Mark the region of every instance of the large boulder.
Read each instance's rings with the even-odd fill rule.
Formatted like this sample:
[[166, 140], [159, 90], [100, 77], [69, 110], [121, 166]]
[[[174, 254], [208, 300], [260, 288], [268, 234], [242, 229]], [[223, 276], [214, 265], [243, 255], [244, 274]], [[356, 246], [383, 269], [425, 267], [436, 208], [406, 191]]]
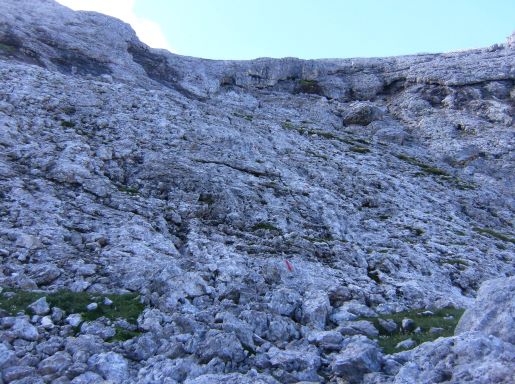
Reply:
[[118, 353], [111, 352], [92, 355], [88, 360], [88, 367], [100, 375], [106, 380], [115, 384], [128, 382], [129, 374], [128, 361]]
[[455, 334], [461, 334], [472, 331], [477, 331], [489, 335], [493, 335], [501, 339], [515, 345], [515, 276], [507, 278], [503, 278], [486, 281], [479, 290], [475, 304], [470, 308], [465, 311], [456, 328]]
[[515, 346], [494, 337], [489, 337], [480, 333], [468, 333], [449, 338], [441, 338], [431, 343], [424, 343], [414, 350], [411, 360], [402, 367], [395, 378], [394, 384], [409, 384], [413, 383], [428, 384], [443, 382], [456, 384], [463, 383], [485, 384], [496, 383], [512, 383], [514, 368]]
[[383, 358], [381, 353], [377, 344], [364, 336], [354, 336], [344, 342], [341, 352], [335, 356], [331, 364], [331, 370], [334, 375], [345, 380], [349, 383], [361, 383], [365, 374], [380, 371]]

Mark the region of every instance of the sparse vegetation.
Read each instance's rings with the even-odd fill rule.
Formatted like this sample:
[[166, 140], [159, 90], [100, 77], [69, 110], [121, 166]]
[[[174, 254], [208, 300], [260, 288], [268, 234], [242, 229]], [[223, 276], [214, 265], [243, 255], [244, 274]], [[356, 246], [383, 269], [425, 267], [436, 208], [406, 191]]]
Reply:
[[[114, 320], [119, 318], [124, 319], [131, 323], [135, 323], [139, 315], [144, 310], [144, 305], [140, 303], [138, 294], [133, 293], [123, 294], [111, 294], [105, 295], [83, 292], [73, 292], [64, 290], [55, 292], [25, 291], [21, 290], [5, 289], [0, 296], [0, 308], [12, 315], [22, 312], [27, 313], [27, 307], [33, 302], [42, 297], [46, 297], [48, 304], [53, 307], [58, 307], [68, 314], [75, 313], [80, 313], [84, 320], [91, 321], [103, 316], [109, 319]], [[98, 303], [98, 308], [93, 311], [87, 311], [86, 306], [93, 302]], [[104, 297], [109, 298], [113, 303], [110, 305], [104, 305]]]
[[61, 123], [61, 125], [62, 127], [71, 128], [75, 127], [75, 123], [74, 123], [71, 121], [62, 120]]
[[501, 233], [488, 228], [473, 227], [473, 230], [478, 233], [487, 236], [495, 238], [506, 242], [510, 242], [515, 244], [515, 238], [510, 236], [506, 234]]
[[296, 92], [300, 93], [317, 94], [322, 94], [322, 88], [318, 83], [316, 80], [311, 80], [303, 79], [298, 81], [296, 89]]
[[[447, 308], [433, 311], [433, 315], [422, 315], [423, 310], [414, 310], [385, 315], [375, 318], [363, 318], [360, 320], [370, 320], [379, 331], [378, 343], [383, 349], [385, 353], [389, 354], [401, 351], [395, 347], [398, 343], [402, 341], [410, 338], [415, 341], [417, 345], [428, 341], [432, 341], [442, 336], [447, 337], [452, 336], [455, 328], [464, 311], [463, 309]], [[415, 321], [416, 327], [420, 327], [420, 332], [403, 332], [401, 328], [401, 323], [404, 318], [409, 318]], [[397, 330], [391, 333], [384, 329], [379, 323], [379, 318], [384, 320], [391, 319], [397, 324]], [[431, 333], [429, 329], [434, 328], [442, 328], [441, 332], [437, 333]]]
[[201, 193], [198, 199], [198, 202], [206, 204], [211, 205], [215, 203], [215, 199], [213, 195], [208, 193]]
[[397, 154], [396, 157], [410, 164], [417, 166], [427, 174], [437, 175], [440, 176], [449, 176], [447, 172], [436, 167], [427, 164], [415, 158], [402, 154]]
[[138, 188], [129, 186], [119, 186], [118, 189], [121, 192], [129, 194], [134, 196], [139, 195], [140, 192]]
[[252, 115], [248, 115], [239, 113], [234, 112], [236, 113], [233, 113], [234, 116], [244, 119], [248, 121], [252, 121], [253, 120], [253, 116]]
[[350, 150], [351, 151], [357, 153], [368, 153], [371, 151], [368, 148], [360, 146], [353, 146], [349, 148]]
[[10, 45], [5, 44], [1, 43], [0, 44], [0, 50], [9, 53], [15, 52], [16, 48]]
[[281, 229], [278, 228], [272, 224], [267, 222], [258, 222], [260, 223], [256, 223], [252, 228], [252, 232], [253, 231], [261, 230], [274, 231], [282, 233]]
[[441, 259], [440, 263], [443, 264], [447, 264], [461, 266], [467, 266], [470, 264], [465, 260], [461, 259], [457, 259], [443, 258], [445, 259]]

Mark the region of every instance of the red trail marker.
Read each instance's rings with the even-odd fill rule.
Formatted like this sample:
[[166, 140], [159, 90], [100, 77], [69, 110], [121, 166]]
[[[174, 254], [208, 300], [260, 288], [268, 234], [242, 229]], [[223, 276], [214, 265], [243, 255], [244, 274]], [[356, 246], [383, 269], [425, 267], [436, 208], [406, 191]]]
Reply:
[[293, 267], [291, 263], [287, 260], [285, 258], [285, 263], [289, 272], [292, 272], [293, 271]]

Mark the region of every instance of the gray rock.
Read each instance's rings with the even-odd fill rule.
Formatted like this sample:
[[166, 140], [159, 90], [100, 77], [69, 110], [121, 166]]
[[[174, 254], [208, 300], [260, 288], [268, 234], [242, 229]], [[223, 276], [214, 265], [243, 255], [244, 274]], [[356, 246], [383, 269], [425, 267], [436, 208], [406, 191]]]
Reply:
[[146, 362], [145, 366], [140, 369], [138, 373], [138, 383], [144, 384], [184, 382], [188, 377], [193, 378], [201, 375], [205, 373], [205, 368], [201, 368], [193, 359], [185, 359], [179, 358], [174, 360], [161, 356], [158, 356], [151, 358]]
[[494, 383], [511, 383], [513, 376], [513, 356], [515, 356], [515, 347], [511, 344], [494, 337], [489, 337], [479, 333], [465, 333], [458, 336], [449, 338], [441, 338], [431, 343], [424, 343], [415, 349], [409, 362], [403, 365], [394, 379], [395, 384], [413, 383], [428, 384], [444, 380], [451, 383], [469, 382], [481, 384]]
[[271, 376], [264, 374], [260, 374], [255, 372], [253, 373], [243, 374], [239, 373], [223, 374], [207, 374], [199, 376], [193, 379], [188, 379], [183, 383], [188, 384], [276, 384], [280, 383]]
[[300, 308], [302, 302], [302, 298], [300, 294], [296, 291], [292, 289], [284, 288], [280, 288], [271, 292], [268, 297], [267, 297], [269, 301], [268, 305], [271, 311], [278, 314], [290, 317], [292, 317], [296, 309]]
[[327, 351], [333, 351], [340, 350], [341, 346], [341, 342], [343, 341], [343, 337], [341, 333], [336, 331], [316, 331], [310, 333], [307, 338], [309, 342]]
[[101, 383], [103, 380], [102, 376], [94, 372], [88, 371], [77, 376], [71, 380], [71, 384], [94, 384]]
[[[334, 334], [311, 335], [357, 319], [419, 308], [470, 307], [481, 281], [515, 274], [511, 223], [513, 216], [513, 88], [515, 51], [510, 44], [466, 51], [385, 58], [302, 60], [292, 58], [239, 61], [202, 60], [153, 49], [140, 42], [130, 26], [111, 17], [89, 12], [75, 12], [50, 0], [1, 0], [0, 5], [0, 213], [0, 282], [3, 301], [16, 295], [7, 288], [88, 291], [99, 305], [111, 294], [137, 292], [146, 309], [137, 323], [158, 345], [141, 344], [143, 355], [135, 352], [137, 340], [108, 343], [96, 336], [79, 334], [67, 323], [53, 317], [54, 329], [40, 327], [41, 316], [32, 319], [41, 334], [23, 339], [13, 319], [0, 320], [3, 338], [21, 358], [15, 365], [35, 366], [56, 347], [49, 337], [60, 335], [73, 361], [64, 377], [31, 375], [33, 382], [65, 381], [94, 369], [86, 364], [91, 355], [133, 352], [135, 359], [126, 361], [128, 374], [118, 381], [182, 381], [206, 374], [221, 375], [244, 374], [255, 364], [282, 382], [328, 380]], [[281, 351], [305, 351], [310, 356], [325, 353], [318, 370], [288, 371], [270, 364], [267, 353], [274, 347]], [[395, 362], [383, 372], [363, 373], [363, 380], [391, 381], [399, 366], [425, 361], [414, 351], [404, 351], [387, 358]], [[501, 346], [498, 354], [479, 356], [474, 378], [485, 362], [485, 372], [493, 372], [494, 360], [505, 365]], [[452, 349], [444, 357], [449, 370], [469, 360]], [[498, 337], [505, 337], [510, 322], [497, 314], [500, 322]], [[112, 325], [135, 329], [129, 323], [117, 319]], [[442, 367], [434, 382], [449, 377]], [[493, 322], [484, 329], [496, 339]], [[460, 346], [465, 352], [470, 331]], [[429, 373], [434, 362], [419, 368]]]
[[65, 348], [66, 351], [73, 356], [77, 356], [77, 354], [87, 353], [89, 357], [89, 355], [96, 354], [100, 354], [104, 349], [103, 340], [97, 336], [91, 335], [80, 335], [77, 337], [69, 337], [66, 339]]
[[88, 366], [93, 371], [101, 375], [104, 379], [112, 382], [116, 384], [120, 383], [124, 383], [128, 380], [129, 376], [128, 362], [120, 354], [113, 352], [107, 352], [105, 353], [95, 354], [88, 359]]
[[98, 304], [96, 303], [91, 303], [86, 306], [87, 311], [93, 311], [97, 309], [98, 308]]
[[416, 324], [413, 320], [408, 318], [404, 318], [401, 323], [402, 330], [406, 332], [410, 332], [415, 330], [416, 326]]
[[380, 119], [383, 113], [374, 103], [362, 101], [357, 101], [350, 104], [343, 112], [343, 122], [348, 125], [351, 124], [364, 125], [369, 125], [372, 121]]
[[38, 353], [43, 355], [42, 357], [50, 356], [53, 355], [60, 350], [63, 349], [63, 340], [61, 337], [55, 336], [51, 336], [48, 340], [44, 340], [44, 341], [37, 344], [36, 349]]
[[111, 306], [113, 303], [114, 302], [107, 297], [105, 297], [103, 303], [103, 304], [107, 306]]
[[4, 369], [16, 365], [18, 360], [16, 356], [15, 352], [10, 349], [5, 345], [1, 343], [0, 344], [0, 369]]
[[51, 316], [51, 320], [55, 323], [61, 322], [65, 315], [65, 314], [63, 310], [57, 307], [53, 307], [52, 309]]
[[378, 330], [375, 327], [370, 321], [362, 320], [360, 321], [356, 321], [346, 322], [340, 325], [337, 329], [342, 335], [363, 335], [371, 337], [377, 337], [379, 334]]
[[79, 314], [71, 314], [66, 318], [66, 322], [73, 327], [77, 327], [82, 321], [82, 316]]
[[331, 370], [333, 374], [351, 383], [358, 383], [362, 382], [363, 376], [368, 373], [373, 372], [377, 372], [381, 369], [382, 357], [377, 344], [363, 336], [355, 336], [346, 340], [342, 348], [342, 352], [334, 356], [331, 365]]
[[76, 272], [78, 275], [85, 276], [91, 276], [95, 274], [97, 266], [94, 264], [82, 264], [77, 267]]
[[151, 335], [146, 334], [132, 340], [125, 348], [126, 352], [126, 356], [134, 360], [139, 361], [146, 360], [149, 358], [157, 351], [158, 345], [157, 343]]
[[46, 285], [51, 283], [61, 275], [61, 270], [52, 264], [40, 264], [38, 265], [30, 266], [28, 276], [33, 280], [39, 285]]
[[26, 318], [16, 318], [15, 322], [11, 329], [11, 330], [15, 336], [29, 341], [34, 341], [38, 340], [39, 336], [40, 336], [37, 328], [32, 325]]
[[90, 322], [83, 322], [80, 329], [82, 334], [97, 336], [105, 340], [113, 337], [116, 332], [114, 328], [106, 325], [99, 321], [92, 321]]
[[314, 291], [307, 294], [302, 303], [302, 323], [322, 330], [325, 326], [328, 314], [331, 309], [329, 299], [326, 293], [321, 291]]
[[234, 333], [225, 333], [215, 330], [211, 330], [207, 332], [205, 339], [199, 347], [198, 353], [200, 361], [207, 364], [212, 358], [218, 358], [224, 361], [240, 362], [244, 360], [245, 356], [243, 348], [240, 342]]
[[417, 343], [413, 340], [410, 338], [409, 338], [398, 343], [395, 347], [397, 349], [410, 349], [414, 347]]
[[396, 331], [398, 327], [396, 323], [396, 322], [391, 319], [379, 319], [378, 321], [381, 327], [387, 332], [392, 333]]
[[515, 335], [513, 331], [515, 328], [515, 299], [515, 277], [494, 279], [483, 283], [478, 293], [475, 303], [465, 311], [458, 324], [455, 331], [456, 334], [461, 334], [465, 332], [476, 331], [495, 336], [500, 338], [505, 341], [515, 344]]
[[46, 300], [46, 297], [41, 297], [41, 298], [37, 300], [31, 304], [27, 307], [31, 312], [37, 315], [45, 315], [49, 313], [50, 311], [50, 307]]
[[54, 328], [54, 324], [50, 316], [44, 316], [41, 320], [41, 326], [46, 329], [50, 329]]
[[23, 379], [32, 376], [36, 373], [35, 367], [25, 366], [13, 366], [3, 370], [2, 375], [3, 380], [7, 383], [15, 382], [13, 381]]
[[37, 370], [40, 375], [51, 375], [53, 374], [62, 375], [71, 364], [72, 362], [71, 356], [66, 352], [62, 351], [58, 351], [53, 355], [41, 361], [38, 365]]
[[266, 353], [267, 362], [274, 370], [274, 375], [282, 382], [316, 381], [320, 380], [317, 372], [321, 364], [321, 360], [317, 349], [312, 347], [299, 349], [291, 349], [283, 350], [273, 347]]
[[433, 334], [439, 334], [443, 333], [444, 329], [445, 328], [437, 327], [431, 327], [429, 330], [430, 333]]

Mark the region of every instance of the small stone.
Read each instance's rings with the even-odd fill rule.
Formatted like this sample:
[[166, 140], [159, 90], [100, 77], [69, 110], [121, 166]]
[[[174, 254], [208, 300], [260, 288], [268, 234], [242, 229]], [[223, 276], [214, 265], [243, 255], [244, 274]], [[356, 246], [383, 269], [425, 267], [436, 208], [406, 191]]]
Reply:
[[409, 349], [413, 348], [416, 344], [416, 342], [410, 338], [410, 339], [405, 340], [398, 343], [395, 347], [397, 349]]
[[95, 274], [96, 270], [96, 265], [94, 264], [83, 264], [78, 266], [76, 271], [77, 273], [78, 274], [82, 276], [91, 276]]
[[54, 328], [54, 324], [50, 316], [44, 316], [41, 320], [41, 326], [46, 329], [50, 329]]
[[440, 334], [444, 332], [444, 328], [438, 327], [431, 327], [429, 331], [432, 334]]
[[363, 376], [368, 373], [373, 372], [377, 372], [381, 370], [382, 355], [378, 347], [375, 343], [364, 336], [355, 336], [350, 339], [345, 341], [340, 353], [334, 356], [331, 365], [331, 370], [334, 374], [350, 383], [359, 383], [363, 382]]
[[3, 375], [2, 376], [5, 382], [10, 383], [16, 380], [19, 380], [32, 375], [35, 373], [35, 369], [33, 367], [27, 366], [14, 366], [7, 368], [3, 371]]
[[418, 315], [425, 316], [432, 316], [435, 314], [431, 311], [428, 310], [418, 313]]
[[71, 326], [73, 327], [77, 327], [82, 321], [82, 316], [79, 314], [71, 314], [66, 318], [66, 322]]
[[10, 350], [7, 346], [2, 343], [0, 343], [0, 370], [14, 365], [17, 364], [18, 358], [17, 360], [16, 355], [14, 351]]
[[410, 332], [414, 330], [415, 330], [416, 326], [415, 322], [411, 319], [408, 318], [404, 318], [402, 321], [401, 326], [402, 324], [402, 329], [406, 332]]
[[386, 331], [386, 332], [391, 333], [395, 332], [397, 329], [398, 328], [396, 322], [391, 319], [379, 319], [378, 321], [380, 326]]
[[85, 334], [94, 335], [99, 337], [105, 340], [113, 337], [116, 332], [114, 328], [105, 325], [99, 321], [92, 321], [90, 322], [84, 322], [81, 326], [81, 333]]
[[32, 341], [36, 341], [39, 337], [39, 333], [36, 327], [29, 323], [28, 319], [22, 318], [17, 318], [12, 328], [12, 331], [15, 336], [25, 340]]
[[107, 306], [111, 306], [113, 303], [114, 302], [107, 297], [105, 297], [103, 303], [103, 304]]
[[65, 314], [63, 310], [57, 307], [53, 307], [52, 309], [51, 318], [54, 323], [60, 322], [64, 317]]
[[93, 370], [100, 374], [105, 379], [116, 384], [126, 383], [129, 377], [128, 361], [116, 352], [110, 352], [92, 355], [88, 360], [88, 366]]
[[41, 361], [38, 365], [38, 373], [42, 375], [59, 374], [59, 375], [65, 372], [67, 368], [71, 365], [72, 361], [71, 356], [66, 352], [62, 351], [58, 351], [53, 355]]
[[86, 307], [87, 310], [89, 311], [93, 311], [97, 309], [98, 308], [98, 304], [93, 302], [93, 303], [88, 304]]
[[37, 315], [45, 315], [49, 313], [50, 312], [50, 308], [48, 303], [47, 302], [46, 297], [41, 297], [41, 298], [37, 300], [31, 304], [27, 307], [31, 312]]

